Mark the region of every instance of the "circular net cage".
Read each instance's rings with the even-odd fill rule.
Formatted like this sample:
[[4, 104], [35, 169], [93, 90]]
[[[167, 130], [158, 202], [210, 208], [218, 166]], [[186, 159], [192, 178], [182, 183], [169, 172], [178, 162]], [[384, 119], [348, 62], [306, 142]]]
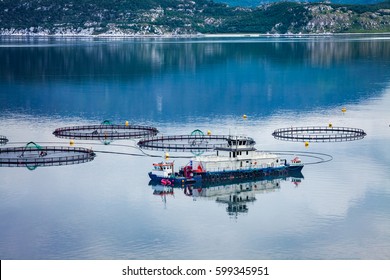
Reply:
[[364, 138], [367, 134], [363, 130], [358, 128], [338, 127], [330, 127], [332, 126], [324, 127], [316, 127], [297, 127], [283, 128], [275, 130], [272, 134], [275, 139], [288, 141], [307, 142], [338, 142], [359, 140]]
[[32, 170], [40, 166], [56, 166], [78, 164], [92, 161], [96, 155], [91, 149], [76, 147], [41, 146], [33, 142], [29, 142], [25, 147], [4, 148], [0, 149], [0, 166], [4, 167], [26, 167], [31, 170]]
[[1, 136], [0, 134], [0, 145], [6, 145], [8, 142], [8, 140], [5, 136]]
[[[150, 150], [164, 151], [181, 152], [190, 152], [196, 155], [200, 154], [207, 151], [212, 151], [218, 148], [228, 148], [229, 144], [228, 140], [232, 138], [232, 136], [226, 135], [205, 135], [202, 133], [197, 132], [190, 135], [177, 135], [167, 136], [151, 137], [140, 140], [137, 144], [140, 148]], [[248, 137], [244, 137], [249, 140], [250, 143], [254, 142], [252, 138]]]
[[125, 125], [118, 125], [112, 124], [108, 121], [104, 121], [101, 125], [92, 125], [78, 126], [58, 128], [52, 133], [57, 137], [62, 138], [72, 139], [87, 140], [99, 140], [104, 142], [107, 144], [113, 140], [128, 139], [148, 137], [157, 135], [158, 131], [156, 128], [147, 126], [134, 125], [130, 125], [126, 123]]

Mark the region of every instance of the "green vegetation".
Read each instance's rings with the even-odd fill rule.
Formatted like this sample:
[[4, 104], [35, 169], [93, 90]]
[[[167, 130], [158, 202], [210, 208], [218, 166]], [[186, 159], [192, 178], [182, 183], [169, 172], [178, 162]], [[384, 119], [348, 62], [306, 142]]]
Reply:
[[388, 32], [390, 24], [390, 1], [369, 5], [362, 5], [314, 3], [281, 2], [250, 8], [230, 7], [224, 4], [206, 0], [87, 0], [81, 1], [77, 0], [0, 0], [0, 34], [78, 34], [93, 35], [97, 34], [144, 35], [217, 33], [312, 33], [335, 32]]
[[[225, 24], [218, 29], [217, 32], [224, 33], [226, 32], [231, 33], [265, 33], [269, 32], [274, 33], [299, 32], [299, 26], [303, 26], [308, 19], [308, 16], [303, 5], [295, 3], [282, 2], [263, 8], [258, 8], [249, 13], [243, 13], [239, 14], [234, 17], [228, 18], [225, 20]], [[293, 28], [289, 30], [291, 23], [296, 23], [297, 28]]]

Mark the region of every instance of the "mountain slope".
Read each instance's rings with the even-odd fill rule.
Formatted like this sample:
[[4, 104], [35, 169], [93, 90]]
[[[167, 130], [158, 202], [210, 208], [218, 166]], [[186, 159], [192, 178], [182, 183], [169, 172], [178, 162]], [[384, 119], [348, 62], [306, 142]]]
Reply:
[[354, 5], [284, 2], [269, 4], [253, 8], [232, 7], [206, 0], [107, 0], [54, 0], [1, 0], [0, 5], [0, 34], [38, 35], [167, 35], [221, 33], [313, 33], [336, 32], [390, 32], [390, 1], [372, 5]]

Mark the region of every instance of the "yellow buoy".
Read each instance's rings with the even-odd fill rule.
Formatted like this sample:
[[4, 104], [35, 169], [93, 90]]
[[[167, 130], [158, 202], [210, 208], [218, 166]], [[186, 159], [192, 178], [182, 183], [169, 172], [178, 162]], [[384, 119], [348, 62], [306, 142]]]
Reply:
[[346, 112], [346, 108], [344, 107], [340, 110], [344, 113]]
[[243, 119], [247, 119], [247, 115], [244, 114], [243, 117]]
[[329, 123], [328, 127], [331, 128], [332, 128], [332, 123]]
[[169, 153], [167, 151], [165, 154], [165, 160], [168, 160], [169, 158]]
[[128, 126], [129, 124], [129, 122], [127, 120], [125, 123], [125, 126]]
[[209, 129], [207, 132], [208, 137], [209, 136], [211, 135], [211, 131]]
[[72, 146], [76, 143], [75, 142], [72, 138], [70, 141], [70, 146]]
[[305, 143], [305, 147], [308, 147], [309, 146], [309, 142], [306, 141]]

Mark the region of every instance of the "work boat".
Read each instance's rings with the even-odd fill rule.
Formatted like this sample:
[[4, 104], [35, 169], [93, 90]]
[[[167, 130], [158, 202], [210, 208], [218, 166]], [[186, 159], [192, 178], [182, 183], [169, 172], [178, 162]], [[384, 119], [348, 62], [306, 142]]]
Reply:
[[188, 183], [193, 183], [196, 181], [192, 178], [189, 178], [185, 177], [181, 174], [177, 173], [174, 172], [174, 162], [172, 161], [164, 161], [157, 163], [153, 163], [153, 168], [151, 172], [149, 172], [149, 176], [152, 182], [166, 186], [180, 185], [184, 185]]
[[204, 183], [243, 180], [261, 178], [268, 176], [289, 175], [296, 173], [300, 173], [304, 165], [298, 157], [288, 162], [275, 154], [259, 151], [254, 147], [255, 142], [251, 137], [237, 136], [229, 136], [226, 146], [215, 148], [215, 153], [211, 155], [202, 155], [192, 158], [189, 164], [181, 168], [179, 172], [175, 173], [173, 162], [163, 162], [154, 164], [154, 170], [148, 174], [153, 182], [169, 185], [183, 185], [189, 183]]

